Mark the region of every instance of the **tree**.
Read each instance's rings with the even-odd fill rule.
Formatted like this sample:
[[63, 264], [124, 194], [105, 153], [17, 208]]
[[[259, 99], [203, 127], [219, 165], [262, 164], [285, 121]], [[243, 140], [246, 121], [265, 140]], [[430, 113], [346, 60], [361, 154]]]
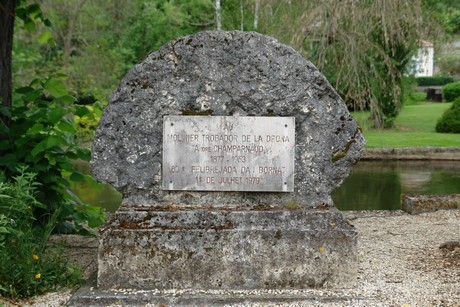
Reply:
[[[0, 81], [0, 99], [2, 102], [2, 108], [0, 114], [0, 119], [8, 128], [11, 124], [11, 119], [6, 110], [11, 108], [12, 102], [12, 57], [13, 39], [16, 4], [16, 0], [7, 0], [0, 3]], [[0, 140], [6, 136], [0, 133]]]
[[423, 0], [424, 4], [433, 12], [433, 16], [443, 27], [448, 35], [458, 33], [456, 34], [460, 34], [460, 2], [457, 0]]
[[59, 12], [66, 12], [66, 16], [64, 16], [66, 21], [66, 25], [65, 30], [61, 28], [59, 32], [58, 32], [60, 40], [63, 41], [64, 63], [63, 63], [67, 68], [70, 64], [70, 57], [73, 50], [73, 46], [74, 36], [79, 16], [85, 4], [86, 0], [80, 0], [76, 2], [71, 2], [65, 1], [58, 4], [62, 7]]
[[220, 0], [216, 0], [215, 3], [215, 8], [216, 20], [216, 24], [217, 30], [222, 30], [221, 13], [221, 5]]
[[145, 58], [151, 52], [158, 49], [167, 42], [181, 36], [198, 32], [198, 31], [212, 29], [216, 26], [214, 16], [216, 9], [209, 0], [191, 0], [175, 1], [159, 0], [152, 2], [147, 2], [138, 0], [133, 2], [132, 15], [122, 22], [126, 25], [123, 32], [119, 40], [119, 45], [127, 49], [134, 51], [135, 57], [134, 59], [135, 63]]
[[417, 48], [420, 40], [430, 37], [435, 29], [421, 0], [387, 0], [383, 1], [349, 0], [344, 1], [328, 0], [321, 1], [295, 0], [286, 1], [268, 0], [260, 7], [259, 26], [260, 30], [275, 37], [299, 50], [321, 70], [351, 108], [370, 108], [375, 127], [390, 127], [402, 104], [402, 80], [407, 64]]
[[[76, 98], [69, 93], [63, 81], [64, 76], [58, 73], [34, 78], [25, 86], [12, 85], [11, 70], [13, 27], [15, 16], [22, 20], [24, 28], [32, 32], [36, 29], [36, 21], [40, 20], [45, 26], [49, 26], [51, 22], [42, 15], [41, 7], [36, 3], [29, 4], [25, 1], [10, 0], [2, 3], [0, 14], [1, 22], [8, 30], [0, 50], [0, 58], [9, 60], [2, 63], [2, 75], [6, 71], [2, 84], [2, 96], [7, 98], [2, 101], [0, 133], [0, 148], [2, 156], [0, 160], [0, 180], [15, 178], [24, 170], [34, 174], [35, 183], [41, 187], [37, 192], [37, 205], [30, 208], [36, 219], [38, 228], [44, 229], [53, 215], [53, 225], [60, 231], [77, 231], [83, 234], [90, 232], [84, 227], [85, 223], [92, 227], [102, 224], [104, 217], [102, 209], [85, 204], [69, 190], [70, 182], [84, 180], [95, 183], [94, 179], [75, 170], [72, 162], [79, 159], [90, 161], [90, 151], [75, 144], [74, 139], [76, 128], [73, 119], [75, 115], [82, 116], [91, 112], [87, 107], [74, 105]], [[48, 40], [50, 33], [44, 31], [38, 40]]]
[[255, 0], [254, 15], [254, 22], [253, 26], [256, 31], [258, 27], [259, 12], [260, 10], [260, 0]]

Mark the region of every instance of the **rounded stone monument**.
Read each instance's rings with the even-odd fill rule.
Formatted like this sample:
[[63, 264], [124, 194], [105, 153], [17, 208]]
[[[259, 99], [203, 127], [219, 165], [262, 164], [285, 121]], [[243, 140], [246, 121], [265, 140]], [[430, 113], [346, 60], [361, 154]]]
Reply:
[[[110, 183], [123, 194], [123, 205], [159, 205], [178, 204], [250, 207], [255, 205], [284, 206], [289, 202], [303, 207], [332, 206], [331, 193], [348, 175], [352, 166], [359, 158], [364, 143], [364, 139], [355, 120], [351, 117], [343, 101], [316, 67], [292, 48], [282, 44], [272, 38], [257, 33], [256, 32], [206, 32], [180, 38], [167, 44], [157, 51], [152, 53], [141, 63], [137, 65], [124, 77], [105, 110], [94, 140], [92, 163], [92, 172], [99, 181]], [[163, 116], [178, 115], [295, 117], [295, 154], [294, 189], [293, 193], [224, 193], [218, 191], [202, 193], [164, 191], [161, 187], [162, 174]]]
[[[91, 165], [93, 174], [99, 181], [110, 183], [124, 195], [122, 205], [106, 224], [101, 234], [99, 252], [98, 285], [100, 289], [122, 288], [151, 289], [254, 289], [325, 287], [345, 287], [354, 285], [357, 269], [356, 232], [333, 206], [331, 192], [341, 184], [359, 158], [364, 145], [364, 139], [356, 122], [350, 115], [343, 101], [316, 67], [292, 48], [259, 33], [211, 31], [179, 38], [152, 53], [125, 76], [105, 109], [94, 139]], [[192, 185], [186, 180], [197, 180]]]

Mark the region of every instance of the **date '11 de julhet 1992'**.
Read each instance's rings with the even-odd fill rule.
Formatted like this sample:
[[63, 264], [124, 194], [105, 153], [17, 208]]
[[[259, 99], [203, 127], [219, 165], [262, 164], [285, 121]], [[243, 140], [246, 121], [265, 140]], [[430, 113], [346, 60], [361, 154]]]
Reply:
[[231, 184], [248, 184], [257, 185], [261, 183], [262, 182], [262, 178], [258, 177], [206, 177], [197, 176], [199, 177], [195, 177], [196, 183], [199, 184], [218, 184], [222, 185]]

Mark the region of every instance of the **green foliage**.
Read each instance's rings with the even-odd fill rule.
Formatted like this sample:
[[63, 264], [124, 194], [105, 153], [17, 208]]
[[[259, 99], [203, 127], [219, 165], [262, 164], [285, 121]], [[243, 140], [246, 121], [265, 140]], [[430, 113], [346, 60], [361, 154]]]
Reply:
[[103, 111], [103, 107], [101, 103], [97, 102], [90, 106], [87, 107], [90, 112], [85, 114], [81, 116], [75, 115], [74, 120], [77, 128], [75, 136], [78, 138], [79, 142], [88, 142], [92, 140], [94, 136], [97, 127]]
[[27, 297], [58, 289], [57, 288], [80, 285], [83, 279], [80, 271], [63, 260], [59, 253], [48, 250], [46, 244], [60, 211], [56, 211], [51, 215], [41, 216], [45, 222], [41, 225], [37, 224], [33, 212], [34, 208], [43, 208], [47, 207], [36, 199], [37, 189], [41, 188], [40, 184], [35, 180], [35, 175], [26, 171], [25, 167], [18, 169], [18, 175], [13, 177], [11, 182], [6, 180], [4, 174], [0, 172], [0, 255], [0, 268], [0, 295], [13, 298]]
[[247, 0], [241, 1], [221, 1], [221, 5], [222, 27], [223, 30], [232, 30], [253, 31], [258, 29], [254, 29], [254, 13], [255, 1]]
[[460, 133], [460, 95], [452, 104], [451, 108], [445, 111], [441, 118], [438, 121], [436, 125], [436, 131], [443, 133]]
[[[179, 1], [161, 0], [154, 1], [130, 0], [105, 1], [101, 0], [82, 1], [44, 0], [39, 3], [43, 12], [53, 23], [52, 28], [46, 28], [41, 24], [35, 24], [38, 39], [23, 27], [15, 27], [14, 56], [14, 77], [16, 84], [27, 85], [31, 78], [47, 75], [51, 72], [55, 72], [57, 68], [70, 77], [65, 81], [68, 88], [76, 92], [83, 93], [92, 92], [97, 99], [105, 104], [121, 78], [132, 66], [145, 58], [148, 54], [174, 38], [204, 30], [213, 29], [215, 25], [213, 3], [207, 0], [183, 0]], [[46, 43], [51, 36], [54, 45]]]
[[457, 0], [424, 0], [425, 5], [431, 9], [433, 17], [442, 25], [445, 30], [447, 34], [452, 34], [460, 32], [460, 2]]
[[[404, 94], [402, 77], [405, 72], [405, 67], [417, 47], [420, 37], [428, 39], [435, 32], [431, 16], [432, 11], [447, 12], [450, 2], [442, 1], [442, 5], [430, 0], [423, 0], [355, 1], [353, 5], [338, 5], [336, 0], [314, 1], [297, 0], [287, 1], [258, 1], [260, 8], [256, 12], [254, 0], [221, 1], [222, 28], [226, 30], [254, 30], [273, 36], [299, 50], [320, 69], [349, 105], [362, 108], [372, 107], [374, 124], [380, 126], [391, 126], [400, 109]], [[92, 92], [97, 99], [104, 103], [123, 75], [135, 64], [170, 40], [181, 36], [215, 28], [215, 0], [186, 0], [178, 1], [162, 0], [152, 1], [132, 0], [106, 1], [100, 0], [78, 2], [58, 0], [42, 0], [41, 5], [43, 10], [53, 21], [53, 28], [44, 30], [39, 39], [40, 45], [30, 43], [30, 37], [19, 31], [15, 44], [15, 73], [19, 82], [58, 66], [71, 77], [65, 83], [76, 92]], [[83, 126], [80, 131], [83, 139], [89, 138], [92, 123], [83, 118]], [[45, 43], [50, 39], [49, 32], [55, 41], [55, 47]], [[257, 16], [258, 26], [254, 24]]]
[[426, 16], [429, 13], [425, 10], [421, 0], [414, 1], [404, 0], [371, 1], [359, 0], [344, 6], [334, 0], [310, 1], [293, 0], [288, 2], [274, 1], [272, 5], [263, 5], [261, 9], [260, 24], [264, 28], [269, 24], [267, 32], [300, 51], [317, 66], [344, 99], [348, 106], [354, 109], [370, 109], [373, 122], [377, 128], [391, 127], [401, 108], [404, 94], [403, 85], [403, 77], [412, 56], [416, 51], [421, 37], [428, 37], [435, 28]]
[[459, 40], [460, 28], [460, 1], [456, 0], [424, 0], [430, 8], [432, 15], [437, 22], [442, 25], [445, 34], [436, 39], [439, 41], [435, 43], [436, 49], [436, 65], [440, 71], [444, 74], [452, 76], [456, 76], [460, 75], [460, 48], [454, 42]]
[[151, 52], [158, 49], [164, 44], [173, 39], [185, 35], [195, 33], [201, 30], [205, 30], [214, 24], [214, 9], [211, 1], [201, 0], [193, 0], [175, 1], [159, 0], [154, 2], [134, 1], [133, 14], [131, 21], [127, 25], [122, 34], [121, 45], [125, 48], [129, 50], [130, 57], [125, 59], [134, 63], [143, 59]]
[[416, 92], [414, 88], [418, 85], [417, 84], [416, 78], [410, 77], [406, 77], [401, 80], [401, 85], [403, 93], [403, 104], [404, 106], [413, 105], [419, 104], [421, 102], [426, 101], [427, 95], [425, 92]]
[[0, 149], [3, 154], [0, 164], [8, 178], [16, 176], [20, 167], [27, 166], [29, 171], [37, 174], [37, 179], [41, 186], [35, 198], [45, 207], [33, 207], [33, 212], [38, 222], [43, 224], [42, 216], [52, 215], [57, 212], [56, 229], [59, 233], [76, 232], [83, 234], [91, 233], [85, 226], [96, 227], [106, 219], [102, 209], [85, 204], [69, 191], [70, 181], [86, 180], [96, 185], [94, 179], [75, 170], [72, 161], [79, 159], [90, 161], [90, 151], [75, 144], [74, 136], [76, 129], [73, 119], [74, 115], [83, 116], [89, 116], [93, 113], [85, 106], [77, 106], [73, 104], [76, 98], [69, 94], [62, 80], [63, 76], [57, 75], [43, 79], [35, 79], [29, 86], [17, 89], [15, 95], [15, 102], [12, 109], [2, 109], [3, 114], [11, 117], [12, 121], [11, 127], [7, 127], [0, 122], [0, 134], [6, 134], [8, 138], [0, 141]]
[[460, 33], [460, 9], [456, 9], [458, 10], [453, 11], [449, 17], [449, 19], [448, 23], [451, 28], [453, 33]]
[[447, 45], [446, 48], [450, 49], [450, 53], [446, 51], [442, 53], [441, 52], [436, 62], [437, 65], [442, 72], [449, 75], [459, 75], [460, 73], [460, 48], [455, 48], [451, 45]]
[[427, 97], [427, 96], [426, 92], [410, 92], [404, 96], [404, 100], [403, 104], [406, 106], [412, 105], [416, 105], [426, 101]]
[[[26, 1], [17, 0], [18, 3], [16, 11], [16, 15], [19, 19], [23, 21], [23, 26], [27, 31], [32, 32], [36, 31], [37, 26], [36, 21], [41, 20], [47, 27], [51, 26], [51, 23], [49, 19], [45, 17], [41, 9], [40, 5], [36, 3], [32, 3], [27, 5]], [[50, 37], [45, 37], [48, 35], [44, 35], [41, 37], [41, 41], [46, 42], [50, 42]]]
[[440, 76], [433, 76], [431, 77], [417, 77], [416, 80], [418, 86], [442, 86], [455, 81], [452, 77]]
[[451, 102], [455, 100], [458, 97], [460, 97], [460, 81], [455, 82], [451, 83], [450, 83], [444, 86], [442, 90], [443, 94], [443, 100], [447, 102]]

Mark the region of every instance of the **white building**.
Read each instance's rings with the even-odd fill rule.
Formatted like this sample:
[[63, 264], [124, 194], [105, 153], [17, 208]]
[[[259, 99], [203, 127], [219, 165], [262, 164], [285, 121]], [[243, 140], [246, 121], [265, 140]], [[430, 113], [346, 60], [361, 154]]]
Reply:
[[434, 47], [432, 43], [425, 41], [421, 41], [417, 53], [413, 58], [414, 64], [414, 74], [416, 77], [425, 76], [433, 76], [434, 58]]

